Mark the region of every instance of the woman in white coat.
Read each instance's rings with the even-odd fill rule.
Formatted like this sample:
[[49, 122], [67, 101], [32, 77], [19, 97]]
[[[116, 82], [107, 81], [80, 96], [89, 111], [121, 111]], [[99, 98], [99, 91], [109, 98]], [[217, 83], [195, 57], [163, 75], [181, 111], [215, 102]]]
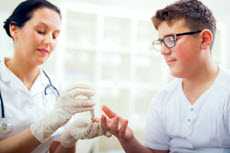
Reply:
[[[76, 113], [92, 110], [94, 105], [90, 99], [90, 97], [94, 95], [94, 91], [88, 87], [77, 86], [63, 93], [59, 97], [59, 93], [52, 83], [48, 75], [40, 67], [48, 58], [55, 48], [59, 34], [61, 30], [61, 15], [60, 11], [56, 6], [45, 0], [27, 0], [20, 3], [15, 9], [10, 17], [4, 22], [4, 28], [8, 34], [12, 39], [14, 47], [14, 54], [12, 58], [4, 58], [0, 64], [0, 96], [1, 108], [0, 131], [0, 153], [27, 153], [31, 152], [36, 153], [44, 153], [48, 151], [49, 146], [52, 141], [52, 135], [57, 129], [63, 125]], [[74, 152], [74, 144], [70, 147], [66, 147], [55, 145], [56, 152]], [[64, 141], [69, 138], [68, 132], [64, 134], [68, 136], [63, 138]]]

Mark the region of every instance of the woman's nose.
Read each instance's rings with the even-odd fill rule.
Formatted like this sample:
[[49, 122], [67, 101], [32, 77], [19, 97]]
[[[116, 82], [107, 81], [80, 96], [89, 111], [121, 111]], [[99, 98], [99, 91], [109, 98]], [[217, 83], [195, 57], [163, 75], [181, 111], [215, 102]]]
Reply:
[[53, 40], [52, 37], [52, 35], [48, 34], [47, 34], [44, 39], [44, 43], [47, 44], [51, 44]]

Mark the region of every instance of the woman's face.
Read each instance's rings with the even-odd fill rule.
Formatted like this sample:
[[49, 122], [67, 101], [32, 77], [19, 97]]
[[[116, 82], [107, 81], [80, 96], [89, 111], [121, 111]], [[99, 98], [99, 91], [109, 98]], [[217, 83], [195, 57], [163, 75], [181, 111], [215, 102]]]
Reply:
[[22, 60], [33, 65], [40, 65], [44, 63], [55, 48], [60, 31], [61, 23], [61, 19], [59, 14], [53, 10], [48, 8], [42, 8], [34, 11], [31, 19], [26, 22], [24, 26], [20, 28], [15, 26], [11, 26], [11, 34], [14, 40], [15, 54], [14, 56], [20, 60]]

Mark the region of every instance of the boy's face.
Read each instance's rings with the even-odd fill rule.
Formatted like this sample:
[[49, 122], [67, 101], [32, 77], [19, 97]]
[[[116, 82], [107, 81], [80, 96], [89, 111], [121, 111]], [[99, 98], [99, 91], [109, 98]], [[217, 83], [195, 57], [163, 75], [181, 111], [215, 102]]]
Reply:
[[[176, 77], [185, 78], [187, 78], [197, 73], [199, 69], [201, 53], [200, 50], [201, 40], [198, 32], [197, 34], [191, 35], [187, 35], [177, 36], [175, 40], [176, 43], [174, 47], [170, 48], [168, 48], [163, 44], [162, 43], [161, 53], [170, 69], [172, 75]], [[171, 34], [175, 34], [187, 32], [191, 32], [193, 30], [191, 30], [185, 25], [185, 21], [183, 19], [176, 21], [169, 25], [167, 22], [162, 22], [158, 27], [159, 36], [160, 38], [164, 38], [166, 36]]]

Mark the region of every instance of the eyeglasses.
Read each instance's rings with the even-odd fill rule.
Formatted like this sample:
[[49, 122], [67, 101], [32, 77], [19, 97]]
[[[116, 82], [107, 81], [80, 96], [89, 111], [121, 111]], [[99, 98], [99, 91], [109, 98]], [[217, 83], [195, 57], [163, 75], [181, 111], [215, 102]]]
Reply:
[[161, 51], [162, 46], [162, 42], [163, 43], [165, 47], [170, 48], [172, 48], [176, 46], [176, 43], [178, 39], [177, 38], [178, 36], [189, 35], [193, 35], [201, 32], [201, 30], [197, 30], [199, 31], [184, 32], [184, 33], [171, 34], [167, 35], [162, 38], [159, 38], [159, 39], [152, 42], [153, 47], [157, 50], [155, 51]]

